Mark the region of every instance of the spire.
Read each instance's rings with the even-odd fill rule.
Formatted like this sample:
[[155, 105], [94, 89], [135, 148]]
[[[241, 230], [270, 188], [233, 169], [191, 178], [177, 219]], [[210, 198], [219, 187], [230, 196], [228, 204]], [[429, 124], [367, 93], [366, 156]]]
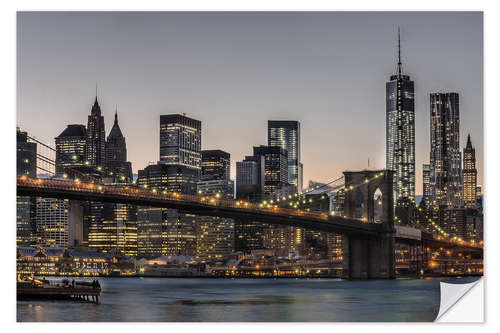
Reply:
[[116, 124], [118, 124], [117, 113], [117, 104], [115, 107], [115, 117], [114, 124], [118, 125]]
[[398, 25], [398, 77], [401, 77], [402, 71], [401, 55], [401, 51], [400, 34], [400, 28]]
[[470, 138], [470, 134], [469, 132], [466, 146], [466, 149], [470, 150], [471, 149], [472, 149], [471, 139]]

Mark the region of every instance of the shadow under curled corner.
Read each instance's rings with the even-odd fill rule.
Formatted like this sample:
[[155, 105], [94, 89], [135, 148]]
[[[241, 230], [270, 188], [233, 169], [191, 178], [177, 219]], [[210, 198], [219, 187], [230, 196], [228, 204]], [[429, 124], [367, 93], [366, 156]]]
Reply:
[[[440, 305], [439, 312], [434, 322], [457, 322], [457, 320], [447, 320], [445, 314], [446, 314], [455, 307], [456, 304], [461, 303], [461, 301], [476, 285], [481, 284], [482, 288], [482, 282], [484, 282], [482, 277], [478, 277], [474, 279], [452, 280], [444, 282], [440, 282]], [[478, 305], [476, 304], [466, 304], [468, 308], [472, 308]], [[460, 322], [468, 322], [470, 321], [464, 318], [464, 320]], [[481, 311], [483, 309], [481, 305]]]

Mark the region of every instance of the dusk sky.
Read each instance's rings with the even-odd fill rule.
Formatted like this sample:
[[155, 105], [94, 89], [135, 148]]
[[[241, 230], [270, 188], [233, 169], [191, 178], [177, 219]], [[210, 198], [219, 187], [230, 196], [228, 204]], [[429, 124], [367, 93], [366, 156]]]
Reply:
[[368, 157], [372, 168], [385, 168], [385, 83], [396, 70], [397, 54], [397, 27], [401, 27], [403, 71], [415, 81], [416, 105], [416, 193], [422, 193], [422, 163], [429, 163], [429, 92], [458, 92], [460, 96], [461, 148], [465, 146], [468, 132], [476, 149], [479, 176], [478, 183], [482, 184], [483, 156], [483, 17], [481, 12], [469, 13], [381, 13], [316, 12], [302, 13], [181, 13], [111, 13], [17, 13], [17, 125], [32, 135], [52, 145], [67, 124], [86, 124], [95, 96], [95, 86], [98, 81], [98, 97], [105, 120], [107, 136], [111, 128], [116, 104], [121, 129], [126, 138], [128, 153], [134, 172], [159, 159], [159, 118], [160, 114], [181, 113], [202, 121], [202, 149], [223, 149], [231, 154], [233, 179], [235, 176], [235, 162], [252, 153], [252, 146], [267, 144], [267, 119], [301, 121], [302, 158], [305, 185], [309, 180], [327, 181], [338, 177], [342, 171], [367, 168]]

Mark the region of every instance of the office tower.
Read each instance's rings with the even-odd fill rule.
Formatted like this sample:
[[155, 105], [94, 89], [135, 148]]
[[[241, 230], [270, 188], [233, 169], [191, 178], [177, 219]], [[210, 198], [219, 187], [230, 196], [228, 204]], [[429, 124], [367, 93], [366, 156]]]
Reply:
[[394, 176], [394, 196], [395, 202], [404, 205], [414, 201], [415, 193], [415, 113], [414, 90], [414, 83], [408, 75], [403, 75], [402, 70], [401, 53], [399, 33], [398, 28], [398, 54], [397, 75], [390, 75], [390, 81], [386, 83], [386, 168], [395, 171]]
[[[201, 122], [183, 115], [172, 114], [160, 116], [160, 161], [156, 164], [150, 165], [138, 172], [137, 185], [152, 190], [196, 194], [201, 171]], [[180, 213], [176, 210], [159, 208], [143, 207], [138, 207], [138, 256], [149, 257], [160, 255], [196, 255], [196, 215]]]
[[234, 183], [232, 180], [218, 179], [210, 180], [201, 181], [197, 182], [197, 194], [199, 195], [214, 196], [218, 198], [229, 199], [234, 199]]
[[[19, 246], [30, 246], [36, 244], [36, 222], [35, 218], [36, 208], [36, 201], [35, 197], [25, 196], [16, 196], [16, 244]], [[17, 138], [16, 142], [17, 176], [25, 175], [29, 177], [36, 177], [37, 149], [36, 143], [28, 142], [27, 133], [21, 131], [18, 127], [16, 131]]]
[[230, 180], [230, 154], [221, 150], [203, 150], [201, 153], [201, 180], [212, 180], [216, 179], [221, 180]]
[[303, 187], [302, 171], [300, 141], [300, 121], [288, 121], [268, 120], [268, 146], [279, 146], [288, 152], [288, 183], [295, 185], [297, 192], [301, 192]]
[[463, 151], [463, 198], [465, 207], [472, 208], [477, 208], [477, 174], [475, 152], [475, 148], [473, 148], [469, 133], [468, 137], [466, 147]]
[[104, 167], [105, 161], [105, 129], [104, 118], [101, 114], [101, 110], [96, 96], [94, 104], [91, 110], [91, 113], [88, 117], [87, 133], [86, 152], [86, 159], [89, 163], [90, 166], [100, 168]]
[[[260, 201], [263, 197], [264, 183], [264, 156], [246, 156], [244, 160], [236, 162], [236, 198], [238, 199], [256, 202]], [[249, 253], [253, 250], [264, 248], [264, 233], [265, 227], [262, 223], [250, 221], [245, 221], [235, 220], [234, 245], [235, 251], [240, 251], [245, 253]]]
[[132, 172], [131, 163], [127, 161], [127, 154], [126, 141], [119, 126], [117, 112], [116, 110], [113, 126], [107, 138], [105, 145], [105, 156], [106, 178], [109, 178], [112, 183], [128, 183], [132, 182]]
[[287, 151], [280, 147], [276, 146], [261, 146], [252, 148], [254, 157], [263, 156], [264, 164], [264, 195], [270, 196], [277, 190], [289, 185], [288, 180], [288, 156]]
[[68, 173], [68, 169], [74, 169], [82, 171], [83, 168], [90, 163], [86, 161], [86, 153], [87, 131], [84, 125], [73, 124], [68, 126], [59, 136], [55, 138], [56, 154], [56, 164], [55, 171], [57, 177], [71, 177]]
[[179, 114], [173, 114], [169, 115], [160, 115], [160, 163], [172, 165], [178, 165], [193, 168], [200, 171], [201, 165], [201, 121], [196, 120]]
[[42, 198], [36, 198], [36, 220], [37, 234], [39, 241], [39, 245], [43, 246], [62, 247], [72, 247], [82, 245], [83, 239], [83, 207], [79, 202], [66, 199]]
[[422, 174], [423, 184], [423, 190], [422, 201], [425, 205], [425, 207], [429, 207], [431, 195], [430, 181], [430, 177], [431, 171], [430, 164], [423, 164]]
[[100, 223], [95, 223], [91, 224], [88, 239], [88, 247], [103, 252], [115, 251], [127, 255], [137, 255], [137, 209], [135, 206], [116, 203], [103, 203], [100, 218]]
[[430, 177], [431, 199], [431, 206], [436, 207], [442, 206], [447, 207], [459, 207], [462, 205], [461, 190], [461, 154], [459, 144], [459, 97], [458, 93], [430, 93], [430, 166], [431, 170]]
[[264, 156], [246, 156], [244, 160], [236, 163], [236, 195], [237, 199], [243, 199], [253, 201], [257, 201], [262, 200], [264, 188]]
[[234, 250], [234, 223], [232, 219], [208, 216], [197, 216], [196, 219], [196, 256], [203, 258], [222, 258], [231, 254]]

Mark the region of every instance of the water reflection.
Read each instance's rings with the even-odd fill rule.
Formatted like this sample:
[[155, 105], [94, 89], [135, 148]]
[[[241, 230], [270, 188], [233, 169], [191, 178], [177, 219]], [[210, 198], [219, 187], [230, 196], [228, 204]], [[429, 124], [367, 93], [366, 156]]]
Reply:
[[[334, 279], [311, 279], [307, 280], [273, 279], [172, 279], [150, 278], [102, 278], [101, 283], [103, 291], [99, 305], [86, 303], [55, 301], [17, 301], [17, 311], [18, 321], [432, 321], [437, 316], [440, 300], [439, 280], [346, 281]], [[461, 279], [460, 283], [471, 282], [466, 279]]]

